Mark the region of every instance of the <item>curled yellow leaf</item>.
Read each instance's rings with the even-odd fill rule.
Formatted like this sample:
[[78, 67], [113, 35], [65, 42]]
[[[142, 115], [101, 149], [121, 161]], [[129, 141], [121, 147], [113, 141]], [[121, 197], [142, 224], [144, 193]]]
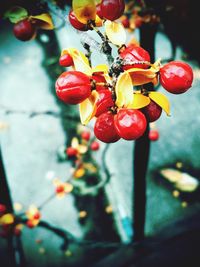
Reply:
[[126, 33], [124, 28], [122, 24], [118, 22], [106, 20], [105, 24], [105, 31], [108, 38], [113, 44], [120, 46], [124, 44], [125, 44], [126, 40]]
[[165, 111], [168, 116], [170, 115], [170, 104], [168, 98], [166, 96], [159, 92], [155, 92], [151, 91], [153, 92], [149, 92], [149, 98], [153, 100], [156, 103]]
[[85, 100], [81, 103], [79, 105], [80, 116], [81, 122], [84, 125], [88, 124], [91, 119], [95, 116], [96, 110], [96, 103], [98, 99], [98, 93], [94, 90], [93, 90], [90, 97]]
[[124, 72], [120, 74], [117, 81], [115, 89], [116, 95], [116, 104], [119, 108], [123, 107], [127, 107], [131, 102], [132, 104], [133, 98], [133, 88], [131, 78], [129, 74], [130, 73]]
[[62, 55], [67, 51], [73, 59], [74, 65], [75, 70], [78, 71], [85, 73], [87, 75], [91, 76], [92, 74], [92, 69], [90, 68], [88, 58], [81, 52], [74, 48], [67, 48], [69, 49], [64, 49], [61, 54]]
[[50, 15], [51, 14], [45, 13], [42, 14], [34, 16], [30, 16], [29, 19], [34, 23], [38, 26], [36, 27], [42, 28], [40, 29], [50, 30], [54, 29], [54, 27], [52, 19]]
[[71, 142], [71, 146], [76, 149], [78, 148], [79, 144], [78, 138], [74, 137], [73, 137]]
[[78, 20], [84, 24], [88, 24], [86, 23], [90, 20], [95, 20], [96, 16], [96, 5], [94, 0], [73, 0], [72, 5], [73, 10]]
[[135, 86], [141, 85], [149, 83], [154, 83], [155, 79], [157, 75], [155, 71], [151, 69], [149, 69], [133, 68], [126, 71], [129, 73], [132, 80], [132, 84]]
[[108, 73], [109, 69], [108, 65], [104, 64], [99, 64], [101, 65], [98, 65], [92, 68], [92, 72], [94, 73], [95, 72], [101, 72]]
[[142, 92], [135, 92], [133, 96], [133, 100], [132, 103], [130, 103], [127, 107], [127, 108], [138, 109], [142, 108], [148, 105], [149, 105], [150, 101], [150, 99], [148, 96], [144, 96], [144, 95], [140, 93]]
[[95, 20], [95, 25], [98, 27], [102, 27], [103, 25], [103, 21], [97, 14]]

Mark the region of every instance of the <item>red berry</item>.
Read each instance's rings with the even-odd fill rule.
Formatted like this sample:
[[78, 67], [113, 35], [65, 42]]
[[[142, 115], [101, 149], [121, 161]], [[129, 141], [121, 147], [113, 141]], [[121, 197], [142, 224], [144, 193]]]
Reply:
[[67, 53], [63, 55], [62, 55], [59, 60], [59, 62], [60, 66], [67, 67], [74, 65], [73, 64], [73, 60], [71, 56]]
[[25, 19], [18, 22], [14, 25], [13, 32], [16, 38], [22, 41], [27, 41], [31, 39], [35, 34], [36, 31], [34, 26], [33, 25], [28, 19]]
[[102, 0], [100, 6], [101, 4], [101, 13], [103, 17], [104, 18], [113, 21], [117, 19], [122, 16], [123, 13], [125, 8], [125, 4], [124, 0]]
[[97, 108], [95, 117], [96, 116], [97, 117], [101, 115], [103, 113], [109, 110], [114, 104], [114, 102], [112, 98], [112, 94], [111, 91], [107, 90], [102, 90], [97, 93], [99, 93], [99, 97], [97, 102], [96, 104]]
[[95, 141], [91, 143], [91, 147], [90, 145], [91, 150], [95, 151], [99, 150], [100, 146], [101, 145], [97, 142]]
[[65, 190], [64, 186], [61, 184], [60, 186], [59, 184], [56, 188], [56, 193], [63, 193]]
[[119, 140], [120, 138], [115, 128], [114, 123], [114, 116], [111, 112], [107, 112], [102, 114], [97, 118], [94, 128], [94, 133], [97, 138], [101, 141], [107, 143], [113, 143]]
[[77, 155], [77, 149], [76, 149], [72, 147], [68, 147], [66, 150], [66, 154], [70, 157], [73, 157]]
[[35, 226], [33, 222], [31, 221], [33, 220], [28, 220], [26, 223], [27, 227], [30, 228], [34, 228]]
[[124, 28], [129, 28], [130, 27], [130, 23], [128, 17], [126, 17], [120, 22], [123, 24]]
[[14, 229], [14, 235], [16, 236], [20, 236], [21, 234], [21, 229], [20, 229], [16, 227]]
[[136, 17], [134, 23], [135, 21], [135, 26], [136, 28], [140, 28], [142, 26], [143, 22], [143, 21], [142, 17], [138, 16]]
[[86, 31], [88, 30], [86, 25], [80, 22], [76, 17], [73, 11], [71, 10], [69, 13], [69, 21], [74, 28], [81, 31]]
[[149, 122], [153, 122], [157, 120], [161, 115], [162, 111], [162, 108], [153, 101], [151, 99], [151, 101], [148, 106], [144, 107], [142, 110], [144, 113], [146, 117]]
[[160, 82], [163, 87], [169, 92], [175, 94], [180, 94], [185, 92], [191, 87], [193, 80], [193, 72], [191, 67], [187, 64], [183, 62], [177, 61], [172, 61], [164, 65], [160, 70]]
[[90, 139], [91, 134], [90, 133], [89, 131], [83, 131], [81, 134], [81, 138], [87, 141], [91, 140]]
[[146, 129], [147, 123], [146, 119], [144, 115], [141, 111], [132, 109], [120, 109], [115, 117], [115, 126], [120, 137], [121, 137], [126, 140], [134, 140], [142, 136], [144, 133]]
[[[146, 61], [150, 62], [150, 56], [148, 52], [142, 48], [142, 47], [131, 44], [132, 45], [127, 46], [127, 48], [120, 53], [120, 56], [125, 60], [130, 62], [141, 61]], [[134, 64], [132, 65], [125, 65], [124, 64], [123, 69], [126, 70], [133, 68], [140, 68], [144, 69], [148, 68], [148, 65], [146, 64]]]
[[150, 130], [149, 133], [149, 139], [152, 141], [157, 141], [159, 138], [159, 132], [156, 130]]
[[0, 204], [0, 216], [4, 213], [6, 212], [6, 206], [4, 204]]
[[41, 218], [41, 214], [38, 212], [36, 213], [35, 213], [33, 217], [35, 220], [39, 220]]
[[91, 92], [91, 88], [90, 79], [87, 75], [81, 72], [77, 71], [69, 71], [62, 73], [59, 77], [56, 82], [56, 93], [59, 99], [63, 101], [64, 103], [69, 104], [76, 104], [80, 103], [90, 96]]
[[103, 15], [101, 11], [101, 4], [98, 4], [96, 7], [96, 12], [99, 18], [103, 19]]
[[109, 89], [104, 85], [99, 85], [100, 83], [103, 84], [103, 83], [106, 84], [106, 81], [104, 75], [103, 77], [103, 73], [99, 73], [100, 72], [96, 73], [93, 73], [92, 78], [96, 83], [96, 91], [105, 90]]

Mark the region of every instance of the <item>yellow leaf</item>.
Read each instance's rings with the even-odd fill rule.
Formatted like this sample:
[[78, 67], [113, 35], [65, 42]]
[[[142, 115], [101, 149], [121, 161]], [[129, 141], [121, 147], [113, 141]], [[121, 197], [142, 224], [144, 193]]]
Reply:
[[8, 213], [8, 214], [3, 215], [0, 219], [0, 225], [8, 225], [14, 223], [14, 218], [13, 214]]
[[156, 103], [165, 111], [168, 116], [170, 115], [170, 104], [167, 97], [161, 93], [159, 92], [150, 92], [149, 95], [150, 99], [151, 99]]
[[79, 105], [80, 116], [81, 122], [84, 125], [88, 124], [89, 121], [95, 116], [96, 110], [96, 103], [98, 99], [98, 93], [94, 90], [93, 92], [92, 90], [91, 96], [85, 100], [81, 103]]
[[89, 62], [86, 56], [81, 52], [74, 48], [67, 48], [69, 49], [64, 49], [61, 54], [62, 56], [67, 51], [73, 59], [75, 70], [78, 71], [85, 73], [85, 74], [90, 76], [92, 75], [92, 71], [89, 65]]
[[146, 106], [150, 103], [150, 101], [149, 97], [142, 95], [141, 92], [135, 92], [133, 96], [133, 100], [131, 104], [127, 106], [127, 108], [138, 109], [142, 108]]
[[101, 72], [108, 73], [109, 69], [109, 67], [105, 64], [101, 64], [99, 65], [98, 65], [92, 68], [92, 72], [94, 73], [95, 72]]
[[50, 15], [51, 14], [45, 13], [35, 16], [31, 16], [29, 17], [32, 22], [36, 24], [39, 28], [47, 30], [51, 30], [55, 28], [54, 27], [52, 19]]
[[73, 0], [72, 5], [74, 13], [78, 20], [84, 24], [88, 24], [86, 23], [90, 20], [95, 20], [96, 16], [96, 5], [94, 0]]
[[126, 71], [127, 72], [130, 74], [132, 80], [132, 84], [135, 86], [146, 84], [152, 82], [154, 82], [157, 75], [155, 71], [151, 69], [150, 69], [133, 68]]
[[85, 172], [85, 169], [81, 167], [76, 170], [75, 171], [73, 175], [75, 178], [82, 178], [80, 177], [84, 176]]
[[126, 33], [124, 28], [122, 24], [117, 22], [106, 20], [105, 25], [105, 31], [108, 38], [113, 44], [120, 46], [124, 44], [125, 44], [126, 40]]
[[71, 146], [76, 149], [78, 148], [79, 144], [78, 138], [74, 137], [73, 137], [71, 142]]
[[103, 25], [103, 21], [97, 14], [95, 20], [95, 25], [98, 27], [102, 27]]
[[131, 102], [132, 104], [133, 98], [133, 88], [131, 78], [129, 74], [130, 73], [124, 72], [119, 75], [116, 85], [116, 90], [115, 88], [116, 94], [116, 105], [120, 108], [125, 106], [126, 108]]
[[79, 145], [78, 147], [78, 151], [80, 154], [84, 154], [88, 151], [88, 147], [85, 145]]

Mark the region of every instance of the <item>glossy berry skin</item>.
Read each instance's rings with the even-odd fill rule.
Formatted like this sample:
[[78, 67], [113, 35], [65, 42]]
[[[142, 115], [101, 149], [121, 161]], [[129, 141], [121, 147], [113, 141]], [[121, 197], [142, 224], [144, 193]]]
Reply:
[[88, 131], [83, 131], [81, 134], [81, 138], [87, 141], [89, 141], [91, 136], [90, 132]]
[[91, 88], [90, 79], [87, 75], [81, 72], [77, 71], [68, 71], [63, 73], [58, 77], [58, 78], [55, 85], [56, 89], [56, 93], [59, 99], [63, 101], [64, 103], [69, 104], [76, 104], [80, 103], [90, 96], [91, 92]]
[[95, 116], [97, 117], [109, 110], [114, 104], [114, 102], [112, 98], [112, 94], [111, 91], [107, 90], [100, 90], [102, 91], [98, 91], [99, 95], [99, 96], [98, 100], [96, 104], [97, 108]]
[[31, 39], [35, 34], [35, 28], [31, 22], [27, 19], [23, 19], [25, 20], [22, 20], [16, 23], [13, 28], [13, 32], [16, 38], [22, 41], [27, 41]]
[[157, 141], [159, 138], [159, 132], [156, 130], [150, 130], [149, 133], [149, 139], [152, 141]]
[[76, 149], [72, 147], [68, 147], [66, 150], [66, 155], [67, 153], [68, 157], [75, 157], [77, 154], [77, 149]]
[[103, 142], [108, 143], [113, 143], [119, 140], [120, 138], [115, 128], [114, 121], [114, 116], [111, 112], [107, 112], [102, 114], [97, 118], [94, 128], [94, 133], [97, 139], [98, 139]]
[[90, 147], [92, 151], [96, 151], [99, 150], [100, 146], [100, 144], [96, 141], [95, 141], [91, 143]]
[[148, 106], [144, 107], [142, 110], [146, 117], [146, 118], [149, 122], [153, 122], [157, 120], [161, 115], [162, 111], [162, 108], [153, 101], [151, 99], [151, 101]]
[[[148, 52], [142, 48], [142, 47], [131, 44], [132, 45], [127, 46], [124, 51], [121, 52], [120, 55], [123, 59], [131, 62], [138, 61], [146, 61], [150, 62], [150, 56]], [[125, 65], [124, 64], [123, 69], [126, 70], [133, 68], [140, 68], [144, 69], [148, 68], [148, 65], [146, 64], [134, 64], [132, 65]]]
[[69, 21], [72, 26], [76, 29], [82, 31], [86, 31], [88, 30], [86, 25], [80, 22], [76, 17], [72, 9], [69, 13]]
[[101, 11], [101, 4], [97, 4], [96, 9], [96, 14], [97, 14], [99, 18], [103, 19], [103, 15]]
[[147, 123], [146, 119], [144, 115], [141, 111], [132, 109], [120, 109], [115, 117], [115, 126], [120, 137], [121, 137], [126, 140], [133, 140], [137, 139], [143, 135], [146, 129]]
[[63, 54], [65, 55], [60, 56], [59, 61], [60, 66], [65, 67], [69, 67], [73, 65], [73, 61], [72, 57], [68, 54]]
[[122, 16], [123, 13], [125, 8], [125, 4], [124, 0], [102, 0], [101, 4], [101, 13], [103, 17], [104, 18], [113, 21], [117, 19]]
[[191, 67], [187, 64], [183, 62], [177, 61], [172, 61], [163, 66], [160, 70], [160, 82], [163, 87], [169, 92], [175, 94], [181, 94], [185, 92], [192, 86], [193, 78], [193, 72]]

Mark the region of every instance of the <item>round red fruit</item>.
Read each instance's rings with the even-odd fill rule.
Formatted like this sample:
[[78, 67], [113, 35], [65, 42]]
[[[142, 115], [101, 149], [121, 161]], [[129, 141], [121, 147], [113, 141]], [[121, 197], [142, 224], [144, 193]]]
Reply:
[[159, 132], [156, 130], [150, 130], [149, 133], [149, 139], [152, 141], [157, 141], [159, 138]]
[[4, 204], [0, 204], [0, 216], [6, 212], [6, 206]]
[[28, 220], [26, 223], [27, 227], [30, 228], [34, 228], [35, 226], [33, 222], [31, 221], [33, 220]]
[[137, 139], [143, 135], [146, 129], [147, 123], [146, 119], [144, 115], [141, 111], [132, 109], [120, 109], [115, 117], [115, 126], [120, 137], [121, 137], [126, 140], [133, 140]]
[[112, 98], [112, 93], [108, 90], [102, 90], [97, 93], [99, 93], [99, 97], [97, 102], [96, 104], [97, 108], [95, 117], [96, 116], [97, 117], [101, 115], [103, 113], [109, 110], [114, 104], [114, 102]]
[[[124, 60], [129, 62], [131, 63], [141, 61], [145, 61], [150, 62], [150, 56], [148, 52], [141, 47], [136, 45], [130, 44], [132, 45], [127, 46], [126, 49], [121, 52], [120, 55]], [[123, 66], [123, 69], [126, 70], [133, 68], [140, 68], [144, 69], [148, 68], [148, 65], [146, 64], [136, 64], [128, 65], [128, 64]]]
[[107, 112], [102, 114], [97, 118], [94, 128], [94, 133], [97, 138], [101, 141], [107, 143], [113, 143], [119, 140], [120, 138], [115, 128], [114, 121], [114, 116], [111, 112]]
[[125, 8], [125, 4], [124, 0], [102, 0], [100, 6], [101, 4], [101, 13], [103, 18], [113, 21], [117, 19], [122, 16], [123, 13]]
[[163, 66], [160, 70], [160, 82], [163, 87], [164, 88], [169, 92], [175, 94], [180, 94], [185, 92], [192, 86], [193, 78], [193, 72], [191, 67], [187, 64], [183, 62], [179, 61], [172, 61]]
[[59, 99], [63, 101], [64, 103], [69, 104], [76, 104], [80, 103], [90, 96], [91, 92], [91, 88], [90, 79], [87, 75], [81, 72], [77, 71], [68, 71], [63, 73], [62, 73], [57, 80], [55, 85], [56, 89], [56, 93]]
[[99, 18], [103, 19], [103, 15], [101, 11], [101, 4], [98, 4], [96, 7], [96, 12]]
[[34, 217], [35, 220], [39, 220], [41, 218], [41, 214], [38, 212], [36, 212], [33, 217]]
[[100, 146], [101, 145], [97, 142], [95, 141], [91, 143], [91, 147], [90, 145], [91, 150], [95, 151], [99, 150]]
[[76, 17], [73, 11], [71, 10], [69, 13], [69, 21], [72, 26], [76, 29], [82, 31], [87, 31], [87, 26], [79, 21]]
[[143, 109], [143, 113], [144, 113], [146, 117], [149, 122], [153, 122], [157, 120], [161, 115], [162, 111], [162, 108], [153, 101], [151, 99], [151, 101], [148, 106], [144, 107]]
[[130, 23], [128, 17], [126, 17], [120, 22], [123, 24], [124, 28], [129, 28], [130, 27]]
[[70, 157], [75, 157], [77, 154], [77, 149], [76, 149], [72, 147], [68, 147], [66, 150], [66, 154]]
[[14, 25], [13, 32], [16, 38], [22, 41], [27, 41], [31, 39], [35, 34], [36, 31], [34, 26], [33, 25], [28, 19], [25, 19], [18, 22]]
[[91, 136], [90, 132], [88, 131], [83, 131], [81, 134], [81, 138], [87, 141], [89, 141]]
[[56, 193], [59, 193], [57, 194], [62, 193], [66, 190], [65, 189], [64, 186], [61, 184], [62, 185], [58, 185], [56, 188]]
[[73, 64], [73, 60], [71, 56], [67, 53], [65, 54], [64, 54], [61, 56], [60, 57], [59, 62], [60, 66], [67, 67], [74, 65]]

